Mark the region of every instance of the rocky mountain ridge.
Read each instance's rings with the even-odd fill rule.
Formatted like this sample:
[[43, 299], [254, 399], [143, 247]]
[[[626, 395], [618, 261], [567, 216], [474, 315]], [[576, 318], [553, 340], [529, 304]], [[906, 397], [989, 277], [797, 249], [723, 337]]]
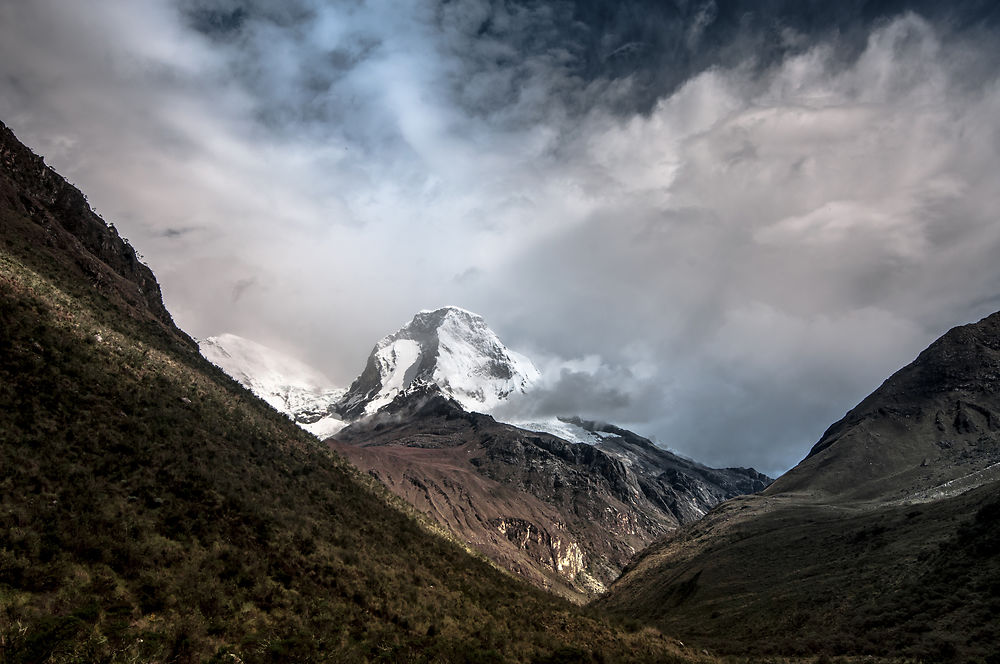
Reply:
[[335, 450], [385, 483], [388, 487], [499, 564], [548, 589], [578, 601], [601, 593], [634, 555], [658, 537], [697, 518], [723, 500], [745, 492], [759, 491], [768, 485], [769, 478], [750, 469], [711, 469], [677, 456], [626, 430], [603, 425], [609, 435], [600, 445], [569, 442], [547, 433], [529, 431], [494, 420], [490, 415], [466, 412], [460, 404], [431, 385], [395, 397], [381, 412], [351, 424], [327, 441]]

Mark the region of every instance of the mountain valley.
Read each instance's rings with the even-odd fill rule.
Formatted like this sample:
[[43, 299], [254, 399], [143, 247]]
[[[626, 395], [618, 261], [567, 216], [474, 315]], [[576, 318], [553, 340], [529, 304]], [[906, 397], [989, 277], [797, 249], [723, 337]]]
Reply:
[[617, 432], [596, 445], [569, 442], [549, 434], [528, 431], [496, 421], [487, 415], [466, 411], [434, 388], [395, 399], [388, 410], [352, 424], [326, 442], [358, 467], [383, 481], [393, 491], [455, 533], [458, 538], [503, 566], [548, 589], [580, 602], [603, 591], [633, 556], [656, 538], [698, 517], [726, 498], [764, 488], [770, 480], [754, 470], [742, 469], [713, 470], [678, 457], [629, 432], [608, 427]]
[[512, 394], [528, 396], [539, 375], [529, 360], [507, 349], [479, 316], [453, 306], [424, 312], [376, 345], [360, 377], [344, 391], [305, 365], [237, 336], [218, 335], [198, 344], [174, 324], [155, 277], [128, 243], [91, 210], [85, 197], [0, 125], [0, 617], [0, 662], [44, 662], [632, 662], [917, 661], [996, 662], [1000, 635], [1000, 314], [951, 330], [828, 429], [802, 462], [774, 482], [750, 468], [713, 469], [681, 457], [622, 427], [570, 417], [546, 425], [573, 440], [496, 420], [488, 411]]
[[[419, 312], [408, 324], [376, 343], [361, 374], [346, 392], [324, 387], [330, 381], [265, 347], [229, 334], [201, 342], [202, 354], [310, 432], [317, 433], [327, 426], [329, 446], [494, 562], [541, 587], [580, 603], [602, 593], [636, 552], [679, 525], [694, 521], [723, 500], [763, 489], [772, 480], [752, 469], [712, 469], [678, 456], [629, 431], [606, 424], [569, 418], [539, 424], [572, 439], [496, 421], [489, 413], [512, 395], [528, 395], [540, 376], [529, 359], [507, 348], [480, 316], [455, 306]], [[288, 399], [290, 393], [314, 395], [311, 409], [298, 411]], [[319, 395], [331, 395], [325, 406]]]
[[156, 280], [130, 247], [92, 211], [79, 193], [0, 126], [0, 533], [0, 660], [14, 664], [42, 662], [521, 661], [712, 661], [685, 650], [655, 630], [625, 630], [519, 581], [474, 554], [205, 360], [163, 308]]

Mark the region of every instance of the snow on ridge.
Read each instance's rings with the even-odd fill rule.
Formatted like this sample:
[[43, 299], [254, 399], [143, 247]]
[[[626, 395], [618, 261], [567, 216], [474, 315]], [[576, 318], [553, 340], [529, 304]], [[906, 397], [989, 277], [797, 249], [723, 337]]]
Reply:
[[602, 432], [592, 432], [571, 422], [554, 417], [540, 419], [524, 420], [508, 420], [507, 423], [526, 430], [550, 434], [569, 442], [576, 443], [584, 443], [597, 446], [605, 437], [611, 436]]
[[375, 353], [376, 360], [382, 380], [382, 387], [378, 394], [365, 408], [365, 412], [369, 414], [373, 413], [389, 403], [401, 392], [410, 386], [413, 376], [423, 355], [421, 347], [417, 341], [410, 339], [397, 339], [385, 345], [380, 344]]
[[417, 312], [417, 316], [421, 315], [430, 314], [441, 312], [453, 311], [462, 313], [474, 318], [482, 320], [482, 316], [471, 311], [455, 305], [448, 305], [434, 309], [424, 309]]
[[198, 341], [199, 349], [204, 357], [276, 409], [292, 418], [299, 426], [321, 438], [331, 435], [345, 426], [344, 422], [330, 412], [331, 406], [341, 399], [346, 390], [333, 386], [323, 374], [302, 362], [261, 344], [231, 333], [225, 333]]

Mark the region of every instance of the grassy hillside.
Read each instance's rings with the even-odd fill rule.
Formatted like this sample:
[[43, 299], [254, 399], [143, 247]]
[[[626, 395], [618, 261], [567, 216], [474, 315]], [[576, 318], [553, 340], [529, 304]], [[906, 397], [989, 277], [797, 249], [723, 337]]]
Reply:
[[996, 644], [1000, 642], [1000, 539], [1000, 499], [996, 482], [957, 497], [922, 504], [878, 507], [799, 503], [788, 497], [750, 497], [733, 499], [671, 539], [648, 549], [598, 603], [604, 609], [658, 626], [684, 640], [722, 652], [746, 654], [903, 656], [921, 661], [997, 661]]
[[17, 153], [6, 136], [0, 175], [0, 661], [4, 662], [531, 661], [695, 661], [653, 629], [621, 631], [507, 575], [432, 530], [381, 488], [199, 357], [159, 304], [159, 291], [130, 248], [111, 232], [102, 237], [98, 221], [53, 172]]

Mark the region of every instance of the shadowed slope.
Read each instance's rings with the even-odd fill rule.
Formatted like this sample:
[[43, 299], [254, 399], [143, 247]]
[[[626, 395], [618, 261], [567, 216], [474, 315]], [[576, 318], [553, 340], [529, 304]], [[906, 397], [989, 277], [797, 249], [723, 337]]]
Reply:
[[827, 431], [805, 460], [759, 495], [732, 500], [645, 551], [596, 605], [658, 625], [687, 639], [732, 651], [789, 654], [818, 652], [915, 656], [933, 661], [994, 656], [1000, 633], [995, 617], [1000, 609], [1000, 483], [998, 479], [1000, 390], [1000, 313], [948, 332]]
[[947, 493], [946, 484], [970, 475], [1000, 478], [990, 467], [1000, 462], [1000, 312], [975, 323], [953, 328], [920, 354], [914, 362], [900, 370], [827, 431], [804, 460], [769, 487], [770, 496], [788, 492], [817, 492], [853, 499], [904, 500], [930, 494], [938, 487]]

